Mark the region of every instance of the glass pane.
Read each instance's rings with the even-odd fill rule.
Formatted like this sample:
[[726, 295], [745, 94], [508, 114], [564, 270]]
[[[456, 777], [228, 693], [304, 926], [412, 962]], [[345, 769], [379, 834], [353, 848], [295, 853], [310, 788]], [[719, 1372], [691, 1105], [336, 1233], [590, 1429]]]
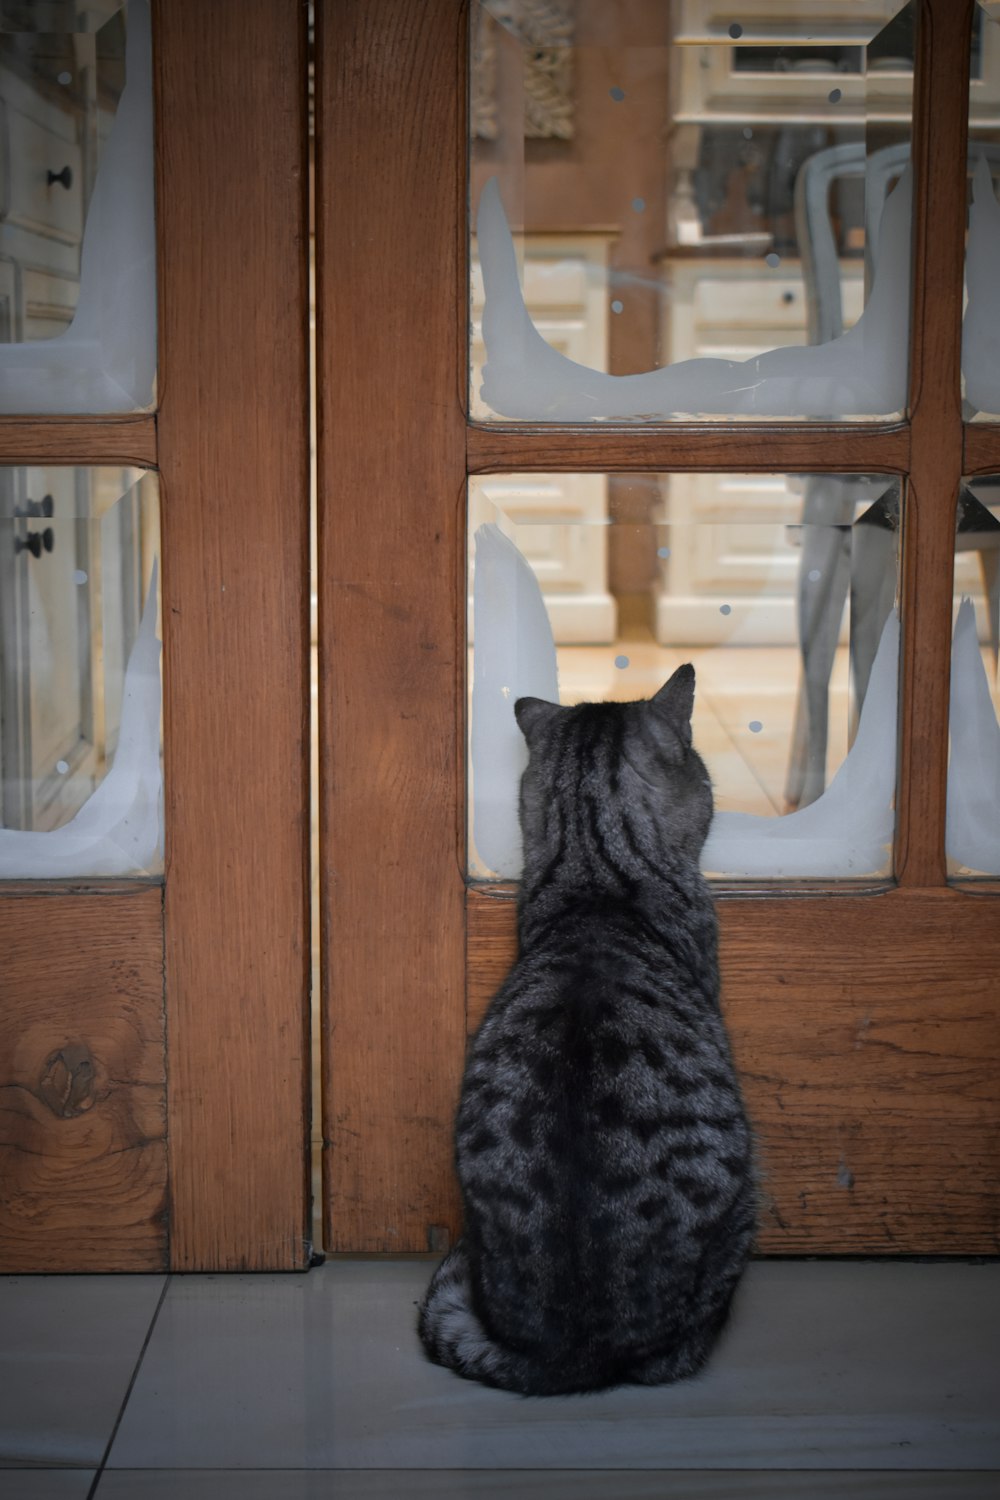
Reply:
[[0, 467], [0, 874], [3, 878], [94, 875], [156, 874], [162, 871], [160, 718], [157, 562], [159, 551], [159, 508], [156, 476], [132, 468]]
[[0, 8], [0, 413], [107, 413], [146, 409], [154, 402], [156, 310], [150, 21], [148, 0], [8, 0]]
[[968, 164], [970, 183], [966, 275], [967, 302], [963, 330], [962, 365], [967, 419], [979, 414], [1000, 415], [1000, 285], [996, 274], [997, 256], [1000, 251], [1000, 206], [996, 197], [1000, 168], [1000, 7], [995, 4], [975, 9], [972, 37]]
[[557, 421], [662, 420], [677, 416], [875, 417], [898, 413], [905, 406], [908, 346], [910, 202], [909, 159], [915, 4], [870, 0], [822, 8], [777, 0], [762, 8], [743, 0], [655, 0], [625, 7], [566, 0], [540, 7], [523, 0], [480, 0], [472, 6], [471, 172], [473, 228], [471, 410], [475, 417]]
[[[564, 703], [650, 697], [684, 661], [696, 666], [694, 743], [710, 768], [717, 812], [702, 864], [708, 874], [751, 877], [887, 875], [891, 869], [896, 752], [897, 560], [900, 525], [900, 482], [892, 477], [689, 474], [625, 476], [517, 474], [471, 480], [469, 494], [471, 683], [470, 871], [475, 878], [516, 878], [521, 870], [516, 797], [527, 752], [512, 710], [517, 697], [533, 696]], [[631, 578], [635, 592], [623, 592], [621, 579]]]
[[997, 720], [1000, 695], [997, 670], [1000, 639], [1000, 475], [964, 480], [960, 495], [955, 558], [955, 624], [952, 647], [950, 729], [946, 847], [949, 872], [954, 875], [1000, 875], [1000, 725]]

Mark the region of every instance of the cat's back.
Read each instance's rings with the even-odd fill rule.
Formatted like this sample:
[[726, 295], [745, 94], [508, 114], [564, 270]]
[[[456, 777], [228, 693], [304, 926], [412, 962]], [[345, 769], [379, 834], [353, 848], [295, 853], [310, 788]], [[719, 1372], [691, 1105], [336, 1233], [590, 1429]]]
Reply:
[[[738, 1088], [718, 1007], [714, 964], [703, 963], [682, 937], [691, 937], [690, 910], [668, 925], [662, 938], [643, 928], [634, 911], [605, 909], [551, 928], [546, 937], [521, 955], [490, 1007], [471, 1048], [458, 1124], [458, 1146], [467, 1182], [529, 1183], [541, 1165], [551, 1190], [536, 1204], [525, 1190], [518, 1202], [528, 1216], [563, 1215], [571, 1197], [583, 1218], [595, 1194], [620, 1198], [625, 1186], [650, 1186], [644, 1201], [668, 1188], [682, 1192], [693, 1173], [725, 1185], [715, 1167], [721, 1157], [733, 1162], [749, 1146]], [[710, 1206], [706, 1182], [696, 1186], [704, 1210]], [[691, 1168], [675, 1174], [667, 1168], [683, 1161]]]

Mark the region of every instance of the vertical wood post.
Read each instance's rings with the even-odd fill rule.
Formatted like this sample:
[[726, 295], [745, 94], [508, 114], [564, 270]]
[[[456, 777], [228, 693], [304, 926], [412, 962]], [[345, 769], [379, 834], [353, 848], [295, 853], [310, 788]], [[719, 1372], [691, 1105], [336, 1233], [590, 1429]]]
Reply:
[[457, 0], [337, 0], [317, 10], [317, 302], [319, 405], [320, 757], [323, 939], [326, 1247], [336, 1250], [417, 1251], [440, 1247], [458, 1221], [450, 1139], [465, 1042], [462, 736], [464, 732], [465, 371], [466, 367], [465, 167], [466, 5]]
[[955, 519], [963, 444], [960, 381], [961, 321], [964, 267], [969, 56], [973, 0], [922, 0], [915, 82], [913, 160], [915, 178], [910, 406], [911, 410], [911, 470], [904, 509], [902, 606], [901, 712], [895, 869], [900, 886], [933, 886], [945, 883], [944, 828], [945, 824]]
[[207, 6], [156, 0], [154, 43], [157, 96], [160, 317], [159, 459], [162, 478], [166, 849], [166, 960], [172, 1268], [179, 1270], [293, 1269], [307, 1263], [309, 905], [308, 342], [306, 143], [306, 7], [283, 0], [214, 0]]

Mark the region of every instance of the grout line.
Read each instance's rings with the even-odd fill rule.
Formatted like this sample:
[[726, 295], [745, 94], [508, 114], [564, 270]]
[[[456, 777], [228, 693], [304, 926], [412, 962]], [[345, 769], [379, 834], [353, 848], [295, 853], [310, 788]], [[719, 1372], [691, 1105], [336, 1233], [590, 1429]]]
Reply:
[[711, 694], [703, 694], [703, 701], [711, 710], [719, 726], [730, 742], [733, 748], [749, 772], [760, 788], [765, 800], [771, 805], [775, 814], [781, 816], [783, 811], [778, 805], [751, 761], [747, 757], [736, 739], [735, 735], [723, 718], [713, 700]]
[[164, 1279], [164, 1284], [149, 1324], [117, 1416], [104, 1451], [87, 1494], [86, 1500], [94, 1500], [122, 1420], [133, 1390], [168, 1290], [172, 1278], [168, 1273]]

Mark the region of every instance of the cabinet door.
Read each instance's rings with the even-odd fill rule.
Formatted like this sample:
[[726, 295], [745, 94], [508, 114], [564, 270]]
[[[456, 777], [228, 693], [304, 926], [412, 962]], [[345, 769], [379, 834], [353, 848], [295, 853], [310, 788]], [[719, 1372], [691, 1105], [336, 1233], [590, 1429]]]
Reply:
[[93, 714], [94, 664], [88, 585], [88, 481], [86, 471], [68, 468], [6, 470], [4, 488], [10, 509], [3, 543], [4, 627], [0, 649], [3, 704], [4, 826], [39, 831], [57, 827], [71, 817], [92, 790], [97, 753]]

